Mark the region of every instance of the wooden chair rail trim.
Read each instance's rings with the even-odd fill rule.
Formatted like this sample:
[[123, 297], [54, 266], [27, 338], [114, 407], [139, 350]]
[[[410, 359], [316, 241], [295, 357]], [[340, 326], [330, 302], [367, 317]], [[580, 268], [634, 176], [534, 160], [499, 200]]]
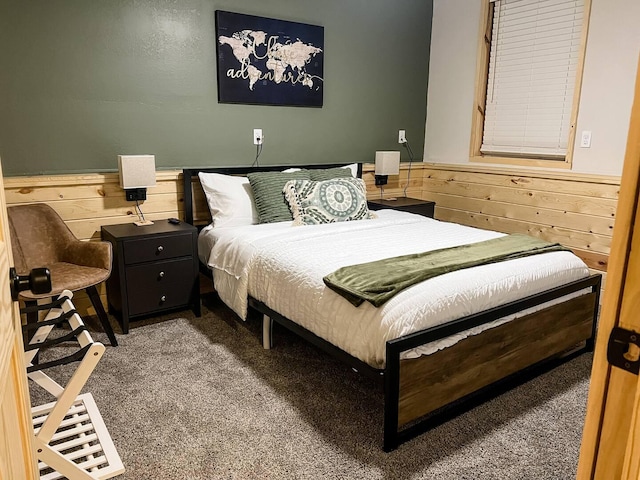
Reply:
[[609, 175], [598, 175], [570, 172], [563, 172], [527, 169], [507, 166], [499, 167], [472, 165], [436, 163], [420, 162], [420, 168], [425, 169], [450, 170], [455, 171], [479, 173], [488, 173], [498, 175], [515, 176], [523, 176], [537, 178], [562, 180], [591, 183], [615, 185], [620, 185], [621, 177]]

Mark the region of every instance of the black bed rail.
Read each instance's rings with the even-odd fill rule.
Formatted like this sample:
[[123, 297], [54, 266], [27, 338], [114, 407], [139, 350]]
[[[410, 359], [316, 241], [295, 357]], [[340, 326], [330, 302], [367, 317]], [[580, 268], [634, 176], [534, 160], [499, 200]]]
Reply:
[[375, 368], [337, 347], [311, 332], [307, 329], [292, 321], [271, 309], [263, 303], [251, 297], [248, 302], [250, 307], [267, 316], [277, 323], [288, 329], [313, 345], [319, 348], [350, 367], [355, 371], [364, 375], [380, 383], [380, 387], [383, 388], [382, 378], [384, 370]]

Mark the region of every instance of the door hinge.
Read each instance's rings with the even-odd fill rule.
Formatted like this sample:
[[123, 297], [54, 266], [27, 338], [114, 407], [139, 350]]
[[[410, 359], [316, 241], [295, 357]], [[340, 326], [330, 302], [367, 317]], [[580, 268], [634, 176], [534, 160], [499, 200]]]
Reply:
[[[609, 338], [607, 353], [607, 359], [610, 364], [618, 367], [631, 373], [638, 375], [640, 371], [640, 333], [618, 327], [614, 327]], [[633, 354], [630, 354], [629, 349], [631, 344], [638, 347]]]

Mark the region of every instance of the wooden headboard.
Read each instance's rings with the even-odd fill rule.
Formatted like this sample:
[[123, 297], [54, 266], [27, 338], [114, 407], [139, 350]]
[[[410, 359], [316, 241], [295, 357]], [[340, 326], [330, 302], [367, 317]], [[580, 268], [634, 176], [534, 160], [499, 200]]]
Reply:
[[[348, 164], [314, 164], [312, 165], [290, 165], [247, 167], [218, 167], [196, 168], [183, 168], [184, 205], [184, 221], [190, 224], [198, 226], [210, 223], [210, 216], [208, 222], [203, 218], [195, 218], [194, 213], [195, 208], [196, 192], [200, 193], [202, 192], [199, 180], [198, 173], [202, 172], [207, 173], [216, 173], [228, 175], [245, 176], [251, 172], [282, 171], [291, 168], [316, 169], [339, 168], [344, 168]], [[357, 177], [362, 178], [363, 163], [357, 163]], [[208, 209], [206, 209], [207, 217], [209, 214]]]

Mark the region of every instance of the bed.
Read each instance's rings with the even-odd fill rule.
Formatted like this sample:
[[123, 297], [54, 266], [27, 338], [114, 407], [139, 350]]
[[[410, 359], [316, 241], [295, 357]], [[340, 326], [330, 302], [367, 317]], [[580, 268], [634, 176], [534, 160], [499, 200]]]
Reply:
[[[199, 253], [204, 271], [211, 273], [219, 297], [243, 319], [252, 308], [263, 315], [263, 344], [270, 348], [273, 322], [288, 328], [360, 372], [381, 382], [384, 390], [383, 450], [392, 451], [402, 442], [431, 427], [518, 379], [593, 348], [601, 279], [601, 275], [591, 275], [585, 264], [570, 252], [558, 251], [455, 271], [416, 284], [398, 293], [378, 308], [366, 302], [357, 307], [326, 286], [325, 276], [343, 266], [498, 238], [504, 235], [390, 210], [376, 211], [376, 218], [293, 227], [291, 221], [257, 224], [248, 211], [235, 211], [219, 222], [221, 208], [208, 203], [210, 212], [194, 211], [194, 205], [201, 205], [202, 185], [207, 201], [220, 192], [209, 182], [234, 176], [251, 195], [245, 176], [250, 177], [254, 193], [259, 196], [260, 184], [252, 182], [259, 172], [292, 171], [291, 166], [184, 169], [185, 221], [202, 227], [199, 239]], [[331, 171], [344, 165], [303, 165], [303, 171]], [[238, 199], [229, 198], [227, 205], [240, 205]], [[298, 179], [290, 183], [309, 185]], [[361, 176], [362, 166], [358, 166], [356, 176]], [[208, 212], [215, 218], [212, 226]]]

